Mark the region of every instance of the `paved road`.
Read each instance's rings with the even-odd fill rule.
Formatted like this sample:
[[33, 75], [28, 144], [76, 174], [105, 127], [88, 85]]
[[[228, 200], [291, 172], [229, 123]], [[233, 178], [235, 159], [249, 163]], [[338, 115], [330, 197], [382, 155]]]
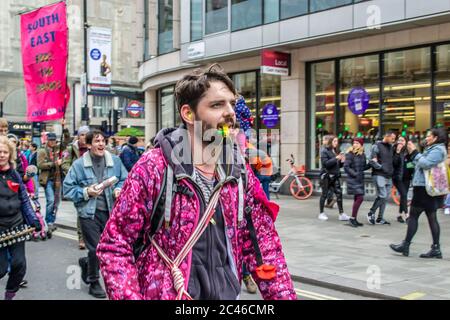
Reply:
[[[88, 294], [88, 287], [79, 280], [79, 269], [77, 264], [78, 258], [85, 255], [86, 251], [82, 251], [78, 250], [75, 232], [62, 229], [58, 229], [54, 234], [53, 238], [44, 242], [28, 242], [26, 246], [28, 269], [26, 277], [29, 283], [28, 287], [19, 291], [15, 299], [19, 300], [96, 300]], [[296, 290], [300, 300], [325, 300], [348, 299], [365, 299], [365, 298], [337, 291], [330, 290], [303, 284], [295, 283]], [[255, 294], [248, 294], [243, 286], [241, 297], [242, 300], [257, 300], [261, 299], [259, 293]], [[3, 289], [6, 283], [6, 279], [1, 279], [0, 284], [1, 292], [3, 297]]]

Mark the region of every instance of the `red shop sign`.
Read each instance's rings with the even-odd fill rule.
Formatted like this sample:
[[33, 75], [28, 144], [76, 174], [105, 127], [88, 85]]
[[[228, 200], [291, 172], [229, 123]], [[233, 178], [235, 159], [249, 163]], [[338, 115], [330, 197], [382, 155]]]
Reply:
[[263, 50], [261, 55], [262, 59], [261, 64], [261, 73], [288, 76], [290, 73], [290, 54], [282, 52], [278, 52], [269, 50]]

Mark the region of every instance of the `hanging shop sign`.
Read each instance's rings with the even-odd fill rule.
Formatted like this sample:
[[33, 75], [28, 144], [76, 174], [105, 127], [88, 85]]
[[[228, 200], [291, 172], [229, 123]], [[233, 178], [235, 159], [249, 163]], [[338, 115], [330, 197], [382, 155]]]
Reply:
[[366, 90], [362, 87], [356, 87], [352, 89], [351, 89], [350, 93], [349, 93], [347, 101], [348, 103], [348, 107], [353, 114], [357, 115], [361, 115], [365, 113], [365, 112], [368, 108], [370, 100], [370, 97]]
[[290, 73], [290, 54], [282, 52], [278, 52], [269, 50], [263, 50], [261, 56], [262, 60], [261, 61], [261, 73], [276, 75], [284, 76], [288, 76]]

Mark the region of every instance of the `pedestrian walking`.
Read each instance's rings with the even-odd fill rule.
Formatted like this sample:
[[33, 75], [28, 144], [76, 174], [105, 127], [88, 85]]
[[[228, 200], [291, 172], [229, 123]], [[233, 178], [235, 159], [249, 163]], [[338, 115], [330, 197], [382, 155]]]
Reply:
[[400, 196], [399, 212], [397, 217], [397, 221], [404, 224], [408, 214], [408, 195], [409, 189], [414, 172], [414, 165], [411, 160], [407, 149], [408, 137], [399, 136], [396, 143], [394, 146], [393, 167], [394, 165], [393, 183], [397, 190]]
[[[82, 272], [82, 278], [85, 283], [89, 285], [89, 294], [97, 298], [102, 298], [107, 297], [99, 281], [99, 265], [96, 253], [98, 242], [114, 205], [114, 201], [118, 198], [124, 181], [127, 175], [126, 170], [118, 157], [106, 151], [106, 137], [104, 133], [98, 130], [94, 130], [87, 133], [86, 137], [86, 141], [89, 151], [85, 153], [73, 163], [64, 181], [63, 188], [64, 197], [74, 202], [79, 218], [84, 241], [88, 250], [87, 258], [80, 258], [79, 262]], [[101, 187], [102, 182], [113, 177], [116, 177], [118, 182], [106, 187]]]
[[[324, 206], [327, 208], [328, 208], [332, 209], [336, 203], [337, 202], [335, 197], [334, 196], [334, 190], [331, 186], [328, 190], [327, 198], [326, 202]], [[322, 144], [320, 152], [320, 154], [325, 147], [326, 149], [329, 144], [329, 140], [334, 136], [330, 135], [324, 135], [322, 139]]]
[[447, 159], [447, 134], [445, 130], [441, 128], [433, 128], [427, 134], [425, 139], [426, 143], [426, 147], [423, 153], [418, 152], [415, 145], [409, 140], [407, 148], [415, 167], [413, 179], [413, 196], [409, 215], [407, 232], [403, 243], [396, 245], [391, 243], [390, 248], [395, 251], [401, 253], [405, 256], [409, 256], [409, 248], [412, 240], [418, 229], [418, 221], [421, 214], [425, 211], [427, 217], [431, 232], [433, 243], [429, 252], [420, 255], [421, 258], [442, 258], [442, 253], [440, 249], [440, 228], [437, 217], [437, 210], [439, 207], [441, 196], [431, 196], [427, 193], [426, 186], [426, 182], [424, 170], [429, 170], [435, 167]]
[[32, 208], [25, 186], [19, 174], [14, 170], [16, 153], [16, 146], [5, 137], [0, 135], [0, 242], [2, 242], [0, 246], [0, 279], [6, 276], [9, 268], [9, 274], [5, 294], [5, 300], [12, 300], [15, 296], [21, 285], [24, 279], [26, 272], [25, 242], [23, 238], [14, 236], [15, 242], [14, 244], [11, 239], [8, 241], [3, 241], [5, 234], [16, 232], [20, 227], [24, 227], [25, 223], [39, 231], [42, 227]]
[[328, 217], [324, 211], [325, 202], [329, 196], [329, 190], [332, 189], [336, 196], [339, 210], [339, 221], [348, 221], [350, 217], [344, 213], [342, 192], [340, 180], [341, 175], [340, 170], [344, 166], [345, 157], [344, 153], [338, 153], [338, 138], [335, 136], [331, 136], [328, 141], [328, 145], [323, 148], [321, 152], [321, 160], [322, 168], [320, 176], [320, 180], [322, 191], [319, 204], [320, 213], [318, 217], [321, 220], [328, 220]]
[[[373, 182], [376, 188], [377, 196], [367, 216], [369, 224], [373, 225], [377, 224], [384, 225], [389, 225], [390, 223], [384, 219], [384, 214], [388, 196], [390, 196], [392, 185], [392, 177], [394, 173], [394, 165], [393, 161], [394, 153], [394, 149], [393, 145], [396, 138], [395, 132], [391, 131], [387, 131], [384, 136], [383, 140], [375, 143], [372, 147], [370, 157], [370, 163], [372, 167], [372, 176]], [[376, 211], [379, 210], [378, 216], [375, 220]]]
[[353, 227], [359, 227], [364, 225], [357, 220], [357, 218], [359, 209], [364, 199], [365, 190], [364, 177], [364, 171], [370, 169], [370, 165], [368, 163], [365, 155], [363, 146], [364, 142], [364, 138], [353, 138], [353, 145], [347, 153], [344, 165], [344, 169], [347, 176], [347, 194], [354, 195], [354, 201], [352, 209], [352, 216], [349, 221], [350, 225]]
[[122, 147], [120, 155], [120, 158], [128, 172], [130, 172], [133, 167], [139, 159], [140, 157], [140, 153], [137, 147], [138, 139], [138, 138], [134, 136], [130, 136], [126, 144]]
[[57, 185], [61, 183], [60, 178], [60, 172], [63, 159], [59, 159], [59, 148], [56, 141], [57, 138], [55, 133], [47, 133], [47, 142], [45, 146], [38, 150], [37, 161], [38, 167], [40, 171], [39, 178], [39, 184], [45, 189], [46, 205], [45, 221], [48, 227], [51, 232], [56, 229], [54, 225], [60, 200], [60, 189]]
[[[109, 299], [192, 299], [235, 300], [240, 296], [242, 275], [240, 267], [244, 261], [256, 282], [264, 299], [297, 299], [274, 222], [280, 207], [268, 201], [258, 181], [249, 167], [243, 164], [236, 148], [227, 148], [227, 128], [233, 128], [236, 121], [234, 109], [237, 94], [233, 83], [223, 71], [212, 65], [208, 70], [191, 72], [176, 83], [175, 92], [178, 110], [183, 123], [179, 128], [167, 128], [160, 131], [155, 140], [155, 148], [150, 150], [139, 160], [130, 173], [100, 241], [97, 251]], [[219, 137], [222, 143], [213, 146], [194, 133], [194, 123], [199, 124], [208, 133], [215, 133], [215, 143]], [[146, 240], [140, 250], [134, 251], [140, 235]], [[160, 192], [163, 183], [166, 189]], [[161, 203], [160, 196], [166, 197]], [[154, 208], [152, 214], [148, 208]]]
[[[73, 144], [68, 145], [67, 149], [64, 153], [64, 159], [61, 166], [62, 170], [67, 174], [71, 167], [74, 162], [85, 154], [89, 150], [86, 141], [86, 136], [90, 130], [89, 126], [81, 126], [77, 132], [77, 140], [72, 143]], [[84, 250], [86, 247], [81, 229], [80, 220], [79, 216], [77, 216], [77, 231], [79, 247], [80, 250]]]

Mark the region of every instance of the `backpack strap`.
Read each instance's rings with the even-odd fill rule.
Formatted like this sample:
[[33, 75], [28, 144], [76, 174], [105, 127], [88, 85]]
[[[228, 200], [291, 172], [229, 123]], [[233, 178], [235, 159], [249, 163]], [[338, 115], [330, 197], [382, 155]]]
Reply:
[[166, 176], [166, 196], [165, 200], [164, 217], [165, 224], [166, 230], [169, 226], [170, 222], [171, 211], [171, 207], [173, 196], [173, 187], [174, 177], [173, 170], [169, 164], [166, 168], [167, 173]]

